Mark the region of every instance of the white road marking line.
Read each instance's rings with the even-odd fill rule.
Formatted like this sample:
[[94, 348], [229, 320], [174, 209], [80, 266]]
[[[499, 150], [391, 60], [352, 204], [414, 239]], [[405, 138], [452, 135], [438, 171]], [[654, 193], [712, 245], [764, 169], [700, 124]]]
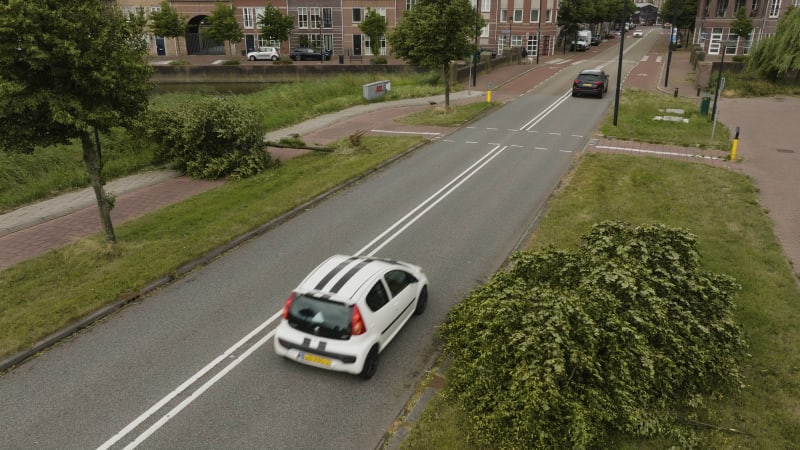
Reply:
[[660, 55], [656, 57], [656, 63], [661, 63], [662, 59], [662, 55], [661, 57]]
[[571, 91], [572, 90], [568, 91], [550, 105], [543, 110], [532, 119], [522, 126], [519, 130], [529, 130], [536, 125], [553, 111], [562, 103], [568, 99], [571, 95]]
[[396, 134], [400, 134], [423, 135], [439, 135], [442, 133], [434, 132], [426, 132], [404, 131], [396, 131], [388, 130], [372, 129], [371, 132], [379, 133]]
[[644, 55], [640, 61], [641, 62], [647, 62], [649, 59], [649, 55], [645, 55], [645, 57]]
[[661, 155], [687, 157], [703, 159], [720, 160], [724, 160], [724, 158], [717, 157], [698, 154], [691, 154], [675, 152], [671, 152], [652, 150], [631, 148], [625, 147], [603, 146], [595, 146], [595, 148], [615, 150], [620, 150], [641, 153]]

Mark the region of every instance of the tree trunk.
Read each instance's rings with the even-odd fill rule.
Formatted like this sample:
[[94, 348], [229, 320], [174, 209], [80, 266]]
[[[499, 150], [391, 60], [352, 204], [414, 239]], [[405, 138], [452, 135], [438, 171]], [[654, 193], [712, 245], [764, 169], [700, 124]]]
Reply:
[[445, 62], [443, 67], [443, 71], [445, 87], [445, 113], [449, 112], [449, 107], [450, 101], [449, 97], [450, 91], [450, 79], [449, 66], [449, 62]]
[[83, 152], [83, 159], [90, 179], [90, 183], [95, 193], [101, 222], [103, 230], [106, 236], [106, 240], [113, 245], [116, 245], [116, 237], [111, 219], [110, 212], [113, 206], [113, 202], [106, 194], [103, 187], [104, 183], [102, 176], [102, 171], [103, 165], [98, 133], [95, 128], [95, 142], [92, 141], [92, 137], [86, 132], [81, 137], [81, 141]]

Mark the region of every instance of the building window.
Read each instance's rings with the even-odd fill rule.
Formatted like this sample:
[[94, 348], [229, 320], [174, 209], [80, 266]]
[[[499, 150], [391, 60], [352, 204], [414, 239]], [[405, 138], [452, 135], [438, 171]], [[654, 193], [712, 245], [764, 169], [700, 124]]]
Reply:
[[545, 22], [547, 23], [551, 23], [552, 21], [552, 9], [547, 9], [546, 12]]
[[354, 8], [352, 14], [352, 22], [355, 23], [360, 23], [362, 20], [362, 9], [360, 8]]
[[745, 4], [745, 0], [735, 0], [734, 7], [734, 14], [740, 8], [744, 6]]
[[516, 23], [521, 23], [523, 20], [523, 10], [521, 9], [516, 9], [514, 10], [514, 14], [513, 21]]
[[321, 9], [323, 8], [317, 7], [309, 7], [309, 14], [310, 18], [309, 27], [312, 29], [318, 29], [322, 28], [322, 24]]
[[729, 33], [728, 37], [728, 41], [729, 41], [733, 44], [731, 45], [726, 45], [725, 48], [725, 54], [728, 55], [735, 55], [737, 51], [739, 38], [736, 34], [732, 33]]
[[304, 29], [308, 28], [308, 23], [309, 19], [308, 14], [308, 8], [304, 7], [298, 7], [297, 11], [298, 15], [298, 28]]
[[491, 10], [491, 0], [482, 0], [481, 3], [481, 12], [490, 12]]
[[416, 0], [406, 0], [406, 10], [410, 10], [412, 6], [416, 3]]
[[255, 25], [254, 14], [254, 8], [242, 8], [243, 20], [243, 28], [248, 29], [253, 29]]
[[780, 10], [781, 2], [780, 0], [772, 0], [770, 5], [769, 14], [769, 18], [777, 18], [779, 15]]
[[757, 16], [758, 12], [759, 1], [757, 0], [753, 0], [750, 13], [750, 16], [753, 17]]
[[333, 27], [332, 18], [332, 8], [330, 7], [324, 7], [323, 9], [322, 7], [323, 17], [323, 24], [324, 28], [331, 28]]
[[522, 45], [522, 36], [518, 35], [512, 35], [511, 38], [511, 46], [514, 47], [521, 47]]
[[719, 0], [718, 2], [718, 6], [716, 14], [717, 17], [724, 17], [728, 6], [728, 0]]
[[[374, 56], [371, 51], [370, 39], [368, 36], [364, 36], [365, 54]], [[384, 36], [380, 37], [380, 51], [381, 56], [386, 54], [386, 40]]]
[[539, 10], [537, 9], [532, 9], [530, 12], [530, 22], [533, 23], [538, 23], [539, 21]]
[[508, 21], [508, 10], [506, 9], [501, 9], [500, 12], [500, 22], [502, 22], [504, 23]]

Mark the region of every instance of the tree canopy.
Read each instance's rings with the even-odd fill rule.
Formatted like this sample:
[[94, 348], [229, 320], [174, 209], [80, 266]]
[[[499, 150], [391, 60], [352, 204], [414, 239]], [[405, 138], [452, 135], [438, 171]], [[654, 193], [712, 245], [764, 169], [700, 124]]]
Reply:
[[177, 38], [185, 35], [186, 32], [187, 20], [174, 9], [167, 0], [162, 0], [159, 11], [150, 12], [149, 16], [151, 31], [157, 36], [175, 39], [175, 44], [176, 54], [180, 54]]
[[747, 9], [743, 6], [738, 8], [734, 14], [734, 20], [732, 21], [730, 26], [731, 32], [745, 40], [749, 39], [750, 35], [754, 28], [752, 20], [747, 13]]
[[113, 3], [94, 0], [8, 0], [0, 3], [0, 116], [4, 129], [0, 136], [0, 148], [5, 150], [31, 152], [37, 147], [64, 143], [77, 138], [82, 143], [84, 163], [97, 199], [102, 225], [108, 241], [117, 242], [109, 214], [114, 201], [104, 193], [102, 173], [103, 162], [97, 134], [113, 127], [127, 124], [147, 108], [152, 69], [147, 62], [147, 43], [144, 39], [146, 21], [143, 14], [125, 16]]
[[208, 18], [209, 26], [203, 30], [205, 36], [217, 42], [223, 43], [227, 41], [229, 46], [229, 53], [232, 53], [231, 48], [232, 43], [238, 43], [244, 38], [244, 34], [235, 16], [235, 9], [228, 5], [221, 3], [217, 3], [214, 10]]
[[260, 34], [270, 40], [281, 42], [288, 40], [291, 32], [294, 27], [294, 18], [281, 13], [279, 9], [268, 2], [263, 14], [258, 16], [258, 25], [260, 29]]
[[697, 414], [706, 397], [740, 389], [739, 361], [745, 357], [746, 345], [734, 316], [732, 299], [739, 288], [730, 277], [700, 271], [695, 237], [687, 231], [658, 225], [630, 226], [612, 221], [595, 225], [584, 237], [580, 247], [572, 252], [550, 248], [514, 254], [511, 269], [497, 273], [452, 310], [440, 330], [451, 361], [447, 376], [446, 396], [471, 419], [473, 442], [495, 448], [609, 448], [609, 437], [621, 433], [636, 436], [669, 436], [685, 444], [692, 436], [679, 420]]
[[451, 61], [466, 58], [474, 49], [475, 30], [484, 25], [484, 21], [479, 16], [469, 0], [421, 0], [404, 12], [402, 18], [387, 38], [395, 55], [408, 61], [412, 64], [442, 71], [445, 82], [445, 107], [449, 109], [449, 71]]
[[775, 34], [759, 41], [749, 54], [746, 65], [746, 70], [758, 73], [771, 81], [779, 81], [785, 79], [790, 74], [794, 73], [796, 77], [800, 78], [800, 8], [790, 7], [780, 19]]
[[380, 39], [386, 34], [387, 26], [385, 18], [379, 14], [377, 10], [369, 8], [362, 22], [358, 26], [361, 31], [370, 38], [370, 48], [372, 55], [376, 56], [380, 55], [381, 44]]

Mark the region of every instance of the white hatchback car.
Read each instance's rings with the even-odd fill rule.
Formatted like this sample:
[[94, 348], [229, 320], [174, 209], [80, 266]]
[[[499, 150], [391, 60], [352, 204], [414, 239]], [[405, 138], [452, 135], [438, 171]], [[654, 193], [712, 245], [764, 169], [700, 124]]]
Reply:
[[428, 297], [427, 277], [418, 266], [397, 261], [361, 256], [336, 255], [329, 258], [312, 271], [292, 293], [285, 303], [283, 318], [275, 332], [274, 347], [277, 354], [302, 363], [331, 370], [357, 374], [366, 380], [375, 374], [380, 353], [393, 339], [413, 314], [421, 314], [426, 308]]
[[279, 50], [275, 47], [260, 47], [258, 50], [247, 53], [247, 59], [251, 61], [262, 60], [270, 60], [275, 61], [280, 58]]
[[643, 31], [641, 30], [635, 30], [632, 36], [635, 38], [638, 38], [643, 37]]

